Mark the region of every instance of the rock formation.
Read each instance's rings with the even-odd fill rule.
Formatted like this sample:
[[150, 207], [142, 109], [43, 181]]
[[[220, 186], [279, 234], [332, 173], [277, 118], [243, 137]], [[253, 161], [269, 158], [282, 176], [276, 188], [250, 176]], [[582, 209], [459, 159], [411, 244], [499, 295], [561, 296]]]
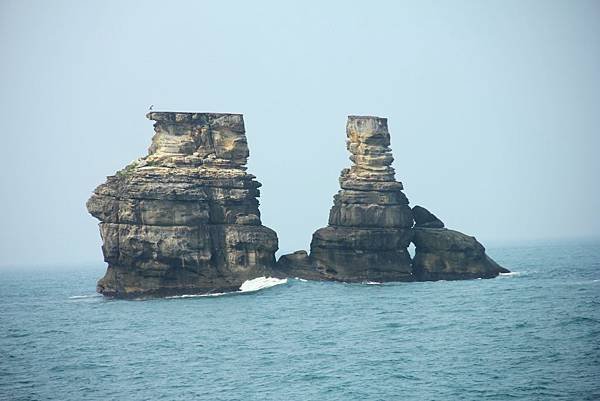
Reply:
[[[340, 179], [341, 190], [335, 195], [329, 218], [329, 226], [316, 231], [312, 238], [310, 256], [305, 250], [281, 256], [276, 267], [280, 275], [300, 278], [354, 282], [369, 281], [401, 281], [451, 279], [490, 278], [509, 271], [501, 267], [485, 254], [485, 248], [472, 237], [444, 228], [444, 223], [425, 208], [416, 206], [411, 210], [400, 182], [395, 181], [387, 122], [386, 118], [349, 116], [346, 129], [347, 145], [353, 165], [342, 171]], [[411, 260], [407, 248], [411, 241], [415, 244], [415, 259]]]
[[415, 228], [444, 228], [444, 223], [433, 214], [423, 207], [419, 206], [414, 206], [412, 209], [415, 222]]
[[[346, 125], [347, 145], [353, 165], [341, 171], [340, 191], [335, 195], [328, 226], [317, 230], [313, 235], [309, 253], [301, 251], [282, 256], [276, 264], [274, 255], [278, 245], [276, 233], [261, 225], [258, 198], [260, 185], [245, 168], [249, 154], [242, 116], [237, 114], [151, 112], [146, 116], [154, 122], [155, 133], [148, 155], [135, 161], [97, 187], [87, 204], [89, 212], [99, 220], [104, 258], [108, 265], [107, 273], [98, 283], [98, 291], [106, 296], [133, 297], [236, 291], [246, 281], [262, 276], [297, 277], [312, 280], [333, 280], [351, 282], [378, 281], [446, 280], [494, 277], [507, 271], [487, 256], [484, 247], [473, 237], [445, 228], [443, 222], [422, 206], [410, 208], [401, 183], [395, 180], [387, 119], [375, 117], [350, 116]], [[412, 240], [415, 245], [415, 256], [412, 260], [407, 249]]]
[[443, 228], [445, 224], [426, 209], [416, 205], [413, 209], [416, 223], [414, 229], [413, 243], [415, 244], [415, 256], [413, 262], [413, 271], [416, 279], [421, 281], [432, 280], [448, 280], [496, 277], [500, 273], [509, 272], [486, 255], [484, 247], [475, 238], [456, 231]]
[[249, 155], [242, 114], [151, 112], [146, 116], [154, 122], [155, 133], [147, 156], [139, 159], [107, 179], [105, 183], [96, 188], [87, 205], [89, 212], [100, 221], [100, 231], [103, 242], [102, 250], [108, 266], [106, 274], [98, 283], [98, 291], [106, 296], [129, 297], [217, 292], [237, 290], [244, 281], [269, 274], [275, 262], [274, 254], [278, 247], [276, 232], [261, 225], [258, 199], [260, 184], [246, 170], [245, 164]]
[[390, 138], [386, 118], [355, 116], [349, 116], [346, 129], [347, 145], [353, 165], [341, 172], [340, 183], [341, 189], [334, 198], [334, 204], [330, 211], [328, 226], [318, 230], [313, 234], [310, 255], [298, 253], [284, 256], [279, 260], [278, 269], [291, 275], [312, 277], [316, 274], [323, 279], [346, 281], [413, 281], [410, 255], [406, 250], [412, 238], [413, 217], [401, 183], [395, 180], [394, 170], [391, 166], [393, 159], [390, 148]]

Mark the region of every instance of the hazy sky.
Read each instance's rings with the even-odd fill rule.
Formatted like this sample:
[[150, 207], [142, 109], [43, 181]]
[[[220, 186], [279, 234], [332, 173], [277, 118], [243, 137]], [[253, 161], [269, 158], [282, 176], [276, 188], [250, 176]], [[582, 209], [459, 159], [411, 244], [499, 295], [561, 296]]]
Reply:
[[42, 265], [102, 262], [97, 222], [85, 210], [85, 203], [95, 186], [135, 158], [145, 155], [153, 133], [152, 123], [143, 116], [151, 103], [157, 110], [243, 112], [250, 149], [249, 171], [262, 183], [261, 210], [264, 224], [278, 231], [281, 252], [307, 248], [313, 231], [326, 224], [341, 169], [350, 165], [345, 147], [345, 122], [348, 114], [367, 114], [388, 117], [397, 176], [412, 204], [427, 206], [451, 227], [476, 236], [485, 244], [525, 239], [600, 236], [600, 138], [600, 1], [514, 1], [358, 2], [156, 1], [1, 1], [0, 6], [0, 110], [2, 118], [0, 265]]

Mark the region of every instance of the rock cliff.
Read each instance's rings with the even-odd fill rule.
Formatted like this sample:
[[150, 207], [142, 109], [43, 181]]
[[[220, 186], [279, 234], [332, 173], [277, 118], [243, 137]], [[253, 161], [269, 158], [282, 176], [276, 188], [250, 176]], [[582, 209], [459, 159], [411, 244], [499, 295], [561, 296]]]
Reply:
[[[485, 248], [473, 238], [456, 231], [445, 229], [443, 222], [425, 208], [418, 206], [410, 208], [401, 183], [395, 180], [388, 128], [386, 119], [377, 117], [349, 116], [346, 128], [347, 145], [353, 165], [341, 172], [340, 183], [341, 189], [334, 197], [334, 204], [330, 211], [328, 226], [318, 230], [313, 234], [309, 254], [303, 250], [280, 257], [277, 266], [280, 275], [310, 279], [356, 282], [369, 281], [383, 282], [390, 281], [416, 281], [447, 279], [491, 278], [508, 271], [497, 264], [485, 254]], [[407, 249], [412, 240], [415, 245], [415, 259], [411, 259]]]
[[98, 291], [107, 296], [128, 297], [220, 292], [237, 290], [245, 280], [269, 274], [275, 262], [274, 254], [278, 247], [276, 232], [261, 225], [258, 197], [260, 184], [247, 172], [245, 166], [249, 153], [242, 114], [151, 112], [147, 116], [154, 124], [155, 133], [147, 156], [135, 161], [98, 186], [87, 203], [88, 211], [99, 220], [104, 258], [108, 265], [107, 273], [98, 283]]

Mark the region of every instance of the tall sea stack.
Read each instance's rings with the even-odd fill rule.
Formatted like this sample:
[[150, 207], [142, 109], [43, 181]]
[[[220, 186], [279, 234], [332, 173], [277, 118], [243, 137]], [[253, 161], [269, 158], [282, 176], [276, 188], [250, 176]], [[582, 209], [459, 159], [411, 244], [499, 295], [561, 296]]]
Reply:
[[245, 167], [249, 153], [242, 114], [151, 112], [146, 116], [153, 121], [155, 134], [147, 156], [137, 160], [112, 176], [96, 189], [87, 203], [88, 211], [99, 220], [104, 258], [108, 265], [107, 273], [98, 283], [98, 291], [106, 296], [129, 297], [186, 294], [234, 291], [246, 280], [270, 274], [275, 262], [274, 254], [279, 245], [275, 231], [261, 225], [258, 197], [260, 184], [253, 175], [247, 173]]
[[334, 196], [334, 204], [330, 211], [328, 226], [317, 230], [312, 237], [310, 256], [302, 252], [282, 256], [278, 267], [283, 271], [296, 275], [344, 281], [413, 281], [411, 259], [407, 250], [412, 238], [413, 215], [408, 200], [402, 191], [402, 183], [395, 180], [395, 173], [392, 167], [393, 157], [391, 153], [387, 119], [368, 116], [349, 116], [346, 128], [347, 145], [353, 165], [341, 171], [340, 182], [341, 190]]

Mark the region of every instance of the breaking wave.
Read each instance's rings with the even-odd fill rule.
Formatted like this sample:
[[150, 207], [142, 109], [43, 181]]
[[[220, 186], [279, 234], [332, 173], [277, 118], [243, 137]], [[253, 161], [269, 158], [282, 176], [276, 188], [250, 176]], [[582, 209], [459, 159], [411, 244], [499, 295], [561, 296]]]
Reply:
[[286, 279], [281, 279], [270, 277], [259, 277], [254, 279], [248, 280], [243, 283], [238, 291], [230, 292], [217, 293], [199, 294], [188, 294], [164, 297], [170, 299], [188, 298], [207, 297], [212, 297], [254, 292], [282, 284], [286, 284], [288, 280]]
[[499, 273], [499, 276], [504, 277], [513, 277], [521, 275], [521, 272], [509, 272], [507, 273]]
[[286, 284], [288, 280], [286, 279], [281, 279], [270, 277], [259, 277], [254, 279], [245, 281], [241, 286], [239, 292], [253, 292], [272, 287], [278, 285], [282, 284]]
[[97, 293], [93, 294], [81, 295], [70, 296], [69, 299], [84, 299], [93, 298], [102, 297], [102, 295]]
[[227, 293], [228, 292], [224, 293], [218, 293], [198, 294], [188, 294], [171, 296], [163, 297], [166, 299], [170, 299], [189, 298], [206, 297], [210, 297], [221, 296], [231, 294], [235, 294], [235, 292], [231, 292]]

